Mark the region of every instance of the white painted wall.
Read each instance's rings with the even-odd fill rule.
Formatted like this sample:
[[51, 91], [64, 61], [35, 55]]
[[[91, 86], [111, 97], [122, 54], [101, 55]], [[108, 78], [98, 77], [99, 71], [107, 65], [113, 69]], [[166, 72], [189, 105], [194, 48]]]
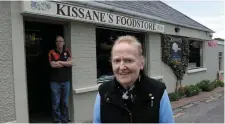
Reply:
[[166, 34], [175, 35], [189, 37], [194, 38], [207, 40], [212, 38], [209, 37], [209, 33], [208, 35], [205, 31], [202, 31], [194, 29], [184, 27], [180, 27], [179, 26], [180, 30], [177, 34], [175, 31], [175, 27], [177, 27], [176, 25], [166, 24], [168, 23], [163, 23], [165, 32], [164, 33]]
[[[97, 85], [97, 74], [96, 53], [96, 45], [95, 26], [92, 24], [76, 22], [72, 22], [71, 25], [71, 48], [73, 60], [75, 65], [77, 65], [72, 68], [72, 73], [73, 89], [76, 90], [82, 88], [84, 88]], [[73, 101], [74, 105], [74, 121], [77, 123], [83, 122], [88, 120], [92, 120], [93, 108], [97, 91], [93, 91], [95, 92], [89, 92], [76, 94], [74, 93]]]
[[149, 68], [148, 73], [151, 77], [160, 76], [162, 76], [161, 59], [161, 38], [159, 34], [155, 33], [150, 33], [146, 34], [148, 35], [148, 41], [145, 42], [149, 42], [148, 44], [149, 49], [148, 58], [149, 59], [148, 68]]
[[0, 123], [8, 122], [10, 121], [14, 121], [16, 118], [15, 98], [14, 82], [13, 67], [13, 57], [12, 34], [12, 27], [11, 8], [11, 2], [7, 1], [0, 1]]
[[73, 60], [75, 65], [72, 70], [72, 76], [73, 84], [74, 88], [81, 88], [96, 85], [97, 79], [97, 72], [96, 55], [95, 26], [92, 24], [76, 22], [72, 22], [71, 25], [71, 48]]
[[15, 98], [16, 118], [16, 122], [19, 123], [28, 123], [29, 119], [28, 114], [28, 100], [26, 76], [25, 56], [24, 39], [24, 32], [23, 17], [21, 14], [21, 1], [14, 1], [12, 2], [11, 3], [11, 9], [12, 29], [12, 38], [13, 58], [13, 69], [15, 92]]

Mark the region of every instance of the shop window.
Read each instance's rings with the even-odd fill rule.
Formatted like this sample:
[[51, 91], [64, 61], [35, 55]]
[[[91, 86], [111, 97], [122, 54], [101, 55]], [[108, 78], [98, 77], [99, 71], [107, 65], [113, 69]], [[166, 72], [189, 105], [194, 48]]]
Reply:
[[222, 61], [223, 57], [222, 59], [223, 55], [223, 52], [219, 52], [219, 69], [220, 71], [223, 70], [222, 65]]
[[[144, 34], [136, 33], [134, 32], [130, 32], [122, 30], [111, 29], [103, 28], [96, 28], [96, 43], [97, 69], [97, 82], [100, 83], [101, 83], [112, 80], [114, 77], [110, 60], [111, 54], [111, 49], [113, 45], [115, 40], [120, 36], [127, 35], [135, 36], [142, 44], [144, 47], [143, 43], [145, 36], [144, 38]], [[143, 53], [145, 56], [145, 51], [143, 47]]]
[[203, 55], [202, 48], [202, 44], [203, 42], [201, 41], [190, 41], [189, 44], [189, 49], [190, 51], [189, 56], [189, 60], [188, 69], [192, 69], [201, 68], [203, 67], [203, 60], [202, 62], [203, 58], [202, 59]]

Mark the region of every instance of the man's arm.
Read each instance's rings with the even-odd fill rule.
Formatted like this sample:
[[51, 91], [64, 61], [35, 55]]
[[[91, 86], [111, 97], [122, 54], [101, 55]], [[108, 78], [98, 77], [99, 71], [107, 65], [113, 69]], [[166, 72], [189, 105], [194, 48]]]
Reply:
[[66, 60], [68, 61], [59, 61], [59, 65], [60, 64], [67, 67], [72, 67], [73, 65], [72, 59], [70, 57]]
[[59, 62], [55, 60], [54, 56], [52, 54], [52, 50], [51, 50], [48, 55], [49, 57], [49, 62], [52, 68], [62, 68], [63, 66], [63, 65], [59, 63]]
[[67, 52], [66, 52], [68, 56], [67, 61], [60, 61], [59, 63], [66, 67], [72, 67], [73, 65], [72, 59], [72, 55], [69, 49], [66, 49]]
[[64, 66], [58, 61], [51, 61], [50, 64], [52, 68], [62, 68]]
[[93, 118], [93, 123], [101, 123], [100, 116], [100, 97], [99, 92], [96, 97], [95, 104], [94, 105]]
[[174, 121], [172, 109], [170, 101], [168, 95], [167, 91], [165, 90], [160, 102], [160, 106], [159, 121], [161, 123], [174, 123]]

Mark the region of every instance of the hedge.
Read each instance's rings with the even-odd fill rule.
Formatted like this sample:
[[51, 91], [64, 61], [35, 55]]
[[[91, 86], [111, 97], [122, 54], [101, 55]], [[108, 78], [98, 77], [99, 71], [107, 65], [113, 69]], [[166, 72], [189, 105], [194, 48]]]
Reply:
[[176, 101], [180, 99], [185, 97], [189, 97], [197, 95], [202, 91], [206, 91], [207, 92], [211, 91], [217, 87], [224, 87], [224, 82], [219, 80], [215, 80], [211, 82], [210, 80], [202, 80], [202, 81], [194, 85], [191, 85], [180, 88], [178, 90], [175, 94], [174, 92], [172, 93], [167, 94], [169, 95], [170, 101]]

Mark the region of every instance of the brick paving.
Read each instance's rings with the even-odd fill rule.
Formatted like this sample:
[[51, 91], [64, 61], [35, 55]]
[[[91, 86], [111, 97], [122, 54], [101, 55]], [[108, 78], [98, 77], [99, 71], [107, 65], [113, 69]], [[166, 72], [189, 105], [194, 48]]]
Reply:
[[217, 93], [224, 92], [224, 87], [218, 87], [213, 90], [214, 91], [208, 92], [200, 92], [198, 95], [190, 97], [183, 98], [177, 101], [175, 101], [171, 102], [172, 108], [173, 110], [183, 106], [190, 103], [197, 101], [202, 101], [207, 97], [213, 96], [212, 95]]
[[[211, 96], [213, 97], [207, 97], [206, 100], [210, 98], [210, 102], [203, 101], [198, 103], [198, 104], [191, 107], [187, 109], [183, 109], [183, 110], [178, 112], [174, 114], [174, 119], [176, 123], [223, 123], [224, 121], [224, 97], [223, 92], [219, 92], [221, 93], [216, 93]], [[178, 109], [173, 110], [176, 111], [181, 108], [178, 108]], [[194, 104], [192, 103], [191, 103], [187, 105]], [[186, 104], [185, 106], [187, 106]], [[180, 107], [182, 108], [184, 107]]]

